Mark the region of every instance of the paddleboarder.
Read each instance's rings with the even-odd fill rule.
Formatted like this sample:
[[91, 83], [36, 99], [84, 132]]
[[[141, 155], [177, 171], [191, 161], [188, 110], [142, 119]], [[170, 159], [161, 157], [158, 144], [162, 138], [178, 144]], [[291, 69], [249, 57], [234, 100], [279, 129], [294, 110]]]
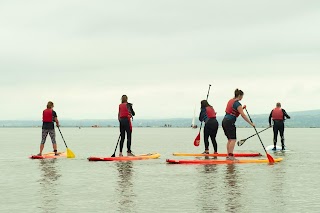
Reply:
[[127, 103], [128, 97], [125, 95], [124, 94], [121, 98], [121, 103], [119, 106], [118, 118], [120, 125], [120, 137], [121, 135], [120, 144], [120, 150], [119, 155], [120, 157], [123, 156], [122, 151], [125, 138], [125, 133], [127, 133], [127, 156], [134, 156], [131, 149], [131, 144], [132, 128], [131, 119], [135, 114], [135, 113], [132, 107], [132, 103]]
[[226, 159], [229, 160], [236, 160], [233, 155], [234, 148], [236, 141], [236, 128], [235, 123], [237, 118], [241, 113], [241, 115], [245, 121], [249, 123], [251, 126], [255, 127], [254, 123], [251, 122], [245, 114], [243, 110], [245, 106], [242, 107], [241, 103], [238, 101], [241, 101], [244, 95], [243, 91], [238, 89], [236, 89], [234, 93], [235, 94], [234, 98], [230, 99], [227, 104], [225, 112], [226, 112], [226, 114], [222, 122], [222, 126], [225, 134], [228, 140], [227, 145], [227, 151], [228, 155]]
[[271, 150], [276, 150], [276, 148], [278, 132], [280, 133], [281, 140], [282, 150], [285, 150], [285, 146], [284, 141], [285, 141], [284, 136], [284, 124], [285, 118], [290, 119], [290, 117], [286, 112], [285, 110], [281, 108], [281, 103], [278, 102], [276, 105], [276, 109], [275, 107], [271, 112], [269, 116], [269, 124], [271, 127], [271, 118], [273, 121], [273, 128], [274, 138], [273, 136], [274, 148]]
[[43, 151], [47, 136], [49, 134], [51, 139], [53, 148], [55, 155], [58, 155], [57, 150], [57, 146], [55, 136], [54, 122], [56, 122], [56, 126], [59, 127], [60, 125], [57, 117], [57, 113], [53, 110], [54, 104], [54, 103], [50, 101], [47, 103], [47, 107], [44, 111], [43, 109], [42, 122], [43, 120], [42, 129], [42, 138], [40, 146], [40, 151], [38, 155], [39, 156], [41, 156]]
[[207, 100], [202, 100], [201, 103], [201, 111], [199, 116], [199, 120], [202, 122], [203, 121], [205, 122], [204, 131], [204, 139], [205, 151], [201, 154], [209, 154], [209, 136], [210, 136], [214, 149], [214, 154], [217, 154], [217, 148], [216, 135], [218, 130], [218, 126], [219, 126], [218, 122], [216, 119], [216, 113], [213, 107], [209, 104]]

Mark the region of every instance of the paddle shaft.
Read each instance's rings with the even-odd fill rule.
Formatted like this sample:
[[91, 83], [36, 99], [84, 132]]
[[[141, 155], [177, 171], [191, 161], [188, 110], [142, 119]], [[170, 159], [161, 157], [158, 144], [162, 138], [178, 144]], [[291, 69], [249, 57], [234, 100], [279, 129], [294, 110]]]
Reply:
[[115, 157], [115, 155], [117, 148], [118, 145], [120, 140], [121, 135], [120, 133], [118, 140], [113, 154], [112, 157]]
[[[256, 133], [256, 134], [258, 137], [264, 149], [264, 152], [265, 150], [267, 157], [268, 155], [268, 154], [264, 145], [261, 139], [257, 130], [255, 126], [254, 125], [254, 129]], [[249, 118], [252, 123], [253, 123], [251, 118], [246, 108], [245, 107], [246, 113], [247, 113]]]
[[[242, 139], [245, 141], [256, 135], [258, 135], [256, 134], [258, 133], [254, 134], [249, 137], [245, 139]], [[268, 127], [258, 132], [259, 133], [260, 133], [270, 128], [271, 126]], [[252, 121], [250, 118], [251, 122], [252, 122]]]
[[[206, 100], [208, 100], [210, 90], [211, 84], [209, 84], [208, 92], [207, 95]], [[199, 132], [199, 134], [200, 134], [203, 122], [201, 121]]]
[[66, 147], [67, 149], [68, 147], [65, 141], [61, 131], [58, 125], [57, 127], [60, 133]]

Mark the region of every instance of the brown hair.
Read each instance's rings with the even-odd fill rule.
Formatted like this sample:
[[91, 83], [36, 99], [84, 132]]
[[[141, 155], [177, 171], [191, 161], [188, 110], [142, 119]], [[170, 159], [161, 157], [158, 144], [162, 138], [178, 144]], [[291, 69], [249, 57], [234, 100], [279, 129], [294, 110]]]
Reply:
[[244, 94], [242, 90], [239, 90], [238, 88], [234, 91], [235, 97], [236, 98], [243, 95]]
[[276, 107], [281, 107], [281, 103], [279, 101], [276, 105]]
[[47, 104], [47, 108], [50, 109], [54, 107], [54, 106], [53, 102], [49, 101]]
[[121, 100], [122, 103], [126, 103], [128, 99], [127, 95], [122, 95]]
[[201, 108], [202, 108], [206, 107], [211, 106], [208, 102], [207, 100], [202, 100], [201, 103]]

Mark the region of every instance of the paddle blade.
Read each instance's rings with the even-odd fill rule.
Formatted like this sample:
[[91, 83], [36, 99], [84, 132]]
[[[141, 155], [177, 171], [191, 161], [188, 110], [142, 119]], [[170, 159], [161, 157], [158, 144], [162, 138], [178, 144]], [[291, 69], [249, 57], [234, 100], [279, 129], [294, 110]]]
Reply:
[[67, 158], [75, 158], [75, 154], [68, 148], [67, 149]]
[[237, 142], [238, 147], [239, 146], [243, 145], [243, 144], [246, 140], [247, 139], [243, 139]]
[[115, 153], [112, 153], [114, 154], [110, 157], [115, 157]]
[[194, 146], [199, 146], [200, 142], [200, 131], [199, 133], [195, 139], [194, 142]]
[[273, 157], [267, 153], [267, 157], [269, 161], [270, 164], [274, 164], [275, 162]]

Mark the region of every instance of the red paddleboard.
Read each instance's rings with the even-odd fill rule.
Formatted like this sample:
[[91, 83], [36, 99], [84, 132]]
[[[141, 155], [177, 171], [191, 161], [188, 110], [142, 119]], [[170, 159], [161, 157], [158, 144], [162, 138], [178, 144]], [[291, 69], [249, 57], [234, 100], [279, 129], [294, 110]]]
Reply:
[[[183, 160], [171, 159], [167, 159], [166, 162], [170, 164], [226, 164], [245, 163], [269, 163], [269, 160], [267, 159], [248, 159], [232, 161], [233, 160], [217, 160], [213, 159], [201, 160], [193, 159], [195, 160]], [[275, 162], [279, 162], [282, 161], [282, 158], [278, 158], [274, 159]]]
[[[226, 153], [219, 153], [215, 154], [211, 153], [211, 154], [193, 153], [173, 153], [174, 156], [195, 156], [195, 157], [199, 156], [203, 156], [220, 157], [225, 157], [229, 155]], [[252, 157], [261, 156], [261, 154], [259, 153], [234, 153], [234, 156], [237, 157]]]

